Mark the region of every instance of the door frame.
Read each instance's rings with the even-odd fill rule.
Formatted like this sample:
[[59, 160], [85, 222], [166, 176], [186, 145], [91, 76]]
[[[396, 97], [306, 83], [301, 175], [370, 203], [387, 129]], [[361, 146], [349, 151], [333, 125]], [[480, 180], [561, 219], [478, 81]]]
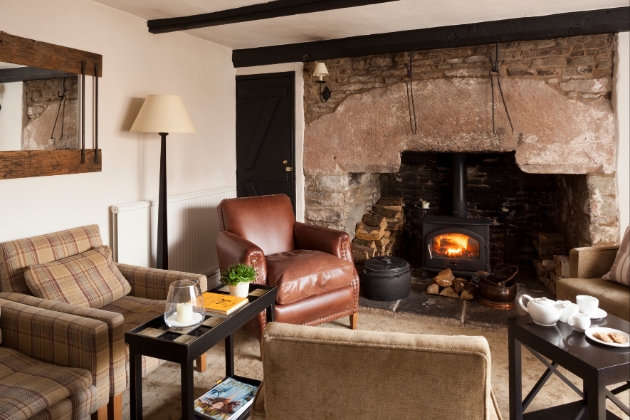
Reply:
[[[249, 80], [264, 79], [290, 77], [289, 94], [286, 96], [290, 96], [292, 102], [291, 111], [291, 142], [290, 147], [292, 160], [291, 165], [292, 169], [290, 177], [293, 187], [294, 208], [293, 209], [295, 215], [297, 216], [299, 207], [298, 202], [299, 198], [298, 196], [296, 174], [297, 170], [296, 159], [296, 131], [295, 117], [296, 111], [295, 78], [295, 71], [287, 71], [285, 72], [261, 73], [246, 75], [238, 75], [234, 78], [236, 82], [240, 81]], [[236, 102], [238, 99], [238, 92], [236, 87], [235, 97], [236, 95], [235, 108], [236, 108]], [[236, 141], [234, 151], [236, 156]], [[237, 108], [235, 112], [237, 116], [238, 111]], [[238, 169], [238, 161], [237, 163], [237, 171]]]

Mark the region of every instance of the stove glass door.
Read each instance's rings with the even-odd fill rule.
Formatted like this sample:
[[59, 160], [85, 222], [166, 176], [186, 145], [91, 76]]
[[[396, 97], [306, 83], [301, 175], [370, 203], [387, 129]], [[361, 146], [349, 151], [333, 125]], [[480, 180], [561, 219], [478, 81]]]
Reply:
[[472, 237], [461, 233], [443, 233], [432, 238], [430, 248], [432, 258], [447, 258], [470, 259], [480, 259], [480, 245], [479, 241]]

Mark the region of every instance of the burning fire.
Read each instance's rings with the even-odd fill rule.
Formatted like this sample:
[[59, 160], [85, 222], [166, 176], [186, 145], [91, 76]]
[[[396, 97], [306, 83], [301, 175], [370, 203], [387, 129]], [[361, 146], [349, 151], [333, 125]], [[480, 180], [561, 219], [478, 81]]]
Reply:
[[465, 256], [478, 256], [479, 252], [479, 243], [474, 239], [466, 235], [458, 233], [448, 233], [446, 234], [438, 235], [432, 239], [432, 244], [433, 252], [437, 253], [437, 254], [453, 258]]

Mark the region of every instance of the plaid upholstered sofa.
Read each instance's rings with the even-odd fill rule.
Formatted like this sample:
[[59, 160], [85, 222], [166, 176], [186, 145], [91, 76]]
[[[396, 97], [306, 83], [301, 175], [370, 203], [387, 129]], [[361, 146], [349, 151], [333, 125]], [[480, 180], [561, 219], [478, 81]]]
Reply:
[[61, 420], [82, 419], [94, 413], [92, 419], [105, 420], [107, 412], [106, 407], [109, 394], [109, 343], [107, 326], [104, 322], [83, 318], [75, 315], [63, 314], [0, 299], [0, 420], [47, 419]]
[[[128, 387], [128, 351], [124, 342], [124, 333], [149, 320], [163, 313], [170, 283], [183, 279], [197, 279], [202, 291], [207, 289], [207, 278], [203, 275], [139, 267], [116, 263], [117, 267], [131, 286], [131, 293], [98, 309], [50, 300], [43, 299], [33, 296], [26, 282], [24, 272], [30, 266], [56, 261], [77, 255], [102, 246], [102, 239], [97, 225], [90, 225], [49, 234], [6, 242], [0, 244], [0, 298], [64, 314], [70, 314], [89, 319], [101, 321], [107, 325], [109, 340], [109, 390], [108, 417], [113, 418], [121, 418], [122, 406], [122, 392]], [[157, 368], [162, 361], [142, 356], [142, 372], [143, 376]], [[205, 369], [205, 358], [197, 364], [198, 371]]]

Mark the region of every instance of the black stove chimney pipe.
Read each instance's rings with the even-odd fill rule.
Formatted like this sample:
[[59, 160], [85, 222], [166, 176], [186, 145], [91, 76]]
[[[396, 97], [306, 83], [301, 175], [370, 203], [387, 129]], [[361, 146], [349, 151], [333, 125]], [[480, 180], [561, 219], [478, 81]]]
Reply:
[[452, 157], [452, 216], [456, 217], [467, 218], [467, 208], [466, 185], [467, 178], [466, 167], [466, 153], [454, 153]]

